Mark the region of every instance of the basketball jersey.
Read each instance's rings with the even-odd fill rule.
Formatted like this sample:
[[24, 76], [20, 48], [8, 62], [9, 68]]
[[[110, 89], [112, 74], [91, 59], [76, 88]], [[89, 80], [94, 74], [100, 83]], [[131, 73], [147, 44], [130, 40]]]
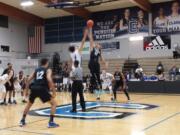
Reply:
[[[14, 71], [15, 70], [11, 69], [13, 71], [13, 75], [12, 76], [9, 80], [12, 84], [14, 81]], [[3, 75], [8, 73], [9, 70], [10, 69], [6, 68], [3, 73]]]
[[40, 67], [36, 69], [35, 72], [35, 78], [33, 84], [35, 85], [39, 85], [47, 87], [48, 86], [48, 82], [46, 77], [47, 71], [47, 69], [43, 67]]
[[168, 27], [169, 31], [171, 29], [176, 29], [180, 30], [180, 15], [179, 15], [175, 17], [173, 16], [169, 16], [168, 19]]
[[116, 83], [118, 83], [122, 84], [123, 83], [123, 79], [121, 73], [117, 71], [114, 73], [114, 78]]
[[70, 53], [70, 55], [73, 63], [72, 66], [73, 70], [74, 68], [74, 63], [75, 61], [79, 61], [79, 67], [81, 67], [81, 56], [77, 48], [75, 51], [76, 52]]
[[97, 63], [99, 62], [99, 58], [101, 55], [101, 50], [96, 48], [93, 48], [93, 49], [90, 54], [90, 62]]
[[168, 21], [166, 17], [164, 19], [160, 19], [158, 16], [154, 21], [155, 26], [161, 28], [166, 28], [167, 26]]
[[112, 74], [108, 73], [104, 73], [102, 74], [101, 75], [101, 81], [102, 79], [104, 83], [111, 83], [113, 76]]
[[25, 83], [25, 77], [23, 76], [18, 75], [18, 80], [20, 85], [23, 86]]
[[3, 84], [4, 85], [8, 79], [8, 74], [3, 74], [5, 75], [0, 76], [0, 84]]

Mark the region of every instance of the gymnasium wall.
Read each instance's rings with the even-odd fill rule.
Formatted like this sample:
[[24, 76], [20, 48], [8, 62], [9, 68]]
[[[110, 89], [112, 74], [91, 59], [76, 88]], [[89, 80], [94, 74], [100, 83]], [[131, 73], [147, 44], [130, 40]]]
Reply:
[[[176, 44], [180, 45], [180, 32], [174, 31], [175, 32], [159, 33], [160, 34], [168, 34], [170, 35], [171, 43], [171, 49], [164, 49], [154, 50], [144, 51], [144, 42], [143, 40], [139, 41], [129, 41], [129, 37], [136, 36], [140, 35], [145, 37], [154, 35], [152, 33], [154, 29], [161, 29], [151, 23], [153, 23], [155, 19], [158, 15], [158, 11], [162, 4], [165, 11], [165, 15], [168, 16], [172, 13], [169, 7], [172, 3], [171, 2], [169, 3], [165, 3], [157, 4], [153, 5], [152, 7], [156, 8], [152, 14], [148, 14], [144, 11], [145, 19], [149, 20], [147, 25], [141, 29], [138, 30], [136, 34], [129, 33], [126, 31], [121, 31], [117, 33], [121, 35], [119, 35], [109, 40], [102, 40], [99, 42], [111, 42], [116, 41], [120, 42], [120, 49], [116, 50], [103, 52], [103, 54], [106, 58], [107, 59], [128, 58], [143, 58], [164, 57], [172, 57], [174, 48], [174, 44]], [[48, 19], [46, 22], [47, 22], [45, 26], [45, 42], [43, 45], [42, 50], [44, 55], [50, 55], [55, 51], [60, 53], [62, 59], [64, 60], [68, 60], [69, 58], [68, 48], [71, 43], [72, 39], [73, 39], [75, 43], [76, 38], [76, 34], [78, 33], [78, 38], [79, 40], [82, 35], [82, 29], [80, 32], [79, 30], [83, 23], [86, 24], [80, 19], [83, 22], [80, 25], [76, 27], [76, 26], [78, 19], [74, 16], [74, 20], [72, 16], [71, 17], [59, 18]], [[117, 9], [117, 10], [101, 12], [97, 13], [93, 13], [94, 18], [96, 23], [95, 24], [95, 29], [97, 29], [97, 22], [103, 20], [104, 24], [102, 22], [102, 26], [101, 28], [101, 24], [99, 29], [104, 28], [104, 26], [105, 22], [109, 22], [106, 20], [113, 20], [114, 15], [119, 18], [122, 18], [121, 14], [122, 15], [125, 9]], [[141, 11], [136, 7], [132, 7], [128, 9], [130, 9], [132, 14], [133, 14], [133, 19], [136, 20], [138, 11]], [[68, 38], [65, 38], [65, 40], [61, 40], [62, 36], [71, 37], [68, 44]], [[85, 55], [84, 54], [83, 59], [89, 59], [89, 55]], [[55, 31], [58, 33], [56, 35], [52, 35], [56, 33], [52, 32]], [[135, 30], [130, 28], [131, 32], [135, 32], [133, 31]], [[61, 25], [65, 26], [62, 29]], [[73, 20], [72, 22], [71, 23], [68, 21]], [[111, 25], [109, 29], [112, 29]], [[53, 38], [57, 38], [54, 41]], [[72, 32], [67, 32], [70, 30]], [[124, 32], [127, 32], [127, 33], [124, 34]], [[147, 15], [149, 18], [147, 19]], [[79, 44], [79, 42], [76, 43]], [[58, 29], [55, 28], [57, 27]], [[78, 29], [77, 31], [75, 30]]]
[[0, 58], [4, 57], [13, 58], [26, 58], [28, 45], [27, 27], [28, 26], [24, 23], [19, 22], [14, 20], [14, 19], [9, 18], [9, 28], [4, 28], [0, 27], [0, 45], [5, 45], [10, 46], [10, 52], [2, 52], [1, 48], [0, 51]]
[[[130, 57], [131, 58], [145, 58], [162, 57], [172, 57], [173, 53], [173, 47], [169, 50], [158, 50], [144, 51], [143, 48], [143, 41], [135, 41], [131, 42], [128, 38], [123, 38], [121, 39], [116, 39], [115, 41], [119, 41], [120, 43], [120, 49], [116, 51], [108, 52], [104, 52], [103, 55], [104, 55], [106, 59], [111, 59], [126, 58]], [[44, 44], [42, 48], [43, 54], [45, 55], [49, 55], [54, 53], [52, 52], [59, 52], [61, 56], [62, 60], [68, 60], [69, 58], [68, 48], [70, 44], [71, 43], [59, 43], [55, 44]], [[177, 43], [180, 43], [180, 35], [172, 35], [171, 38], [171, 42], [172, 46]], [[84, 55], [83, 58], [84, 59], [86, 60], [89, 59], [89, 55]], [[114, 41], [115, 40], [108, 40], [110, 41]]]

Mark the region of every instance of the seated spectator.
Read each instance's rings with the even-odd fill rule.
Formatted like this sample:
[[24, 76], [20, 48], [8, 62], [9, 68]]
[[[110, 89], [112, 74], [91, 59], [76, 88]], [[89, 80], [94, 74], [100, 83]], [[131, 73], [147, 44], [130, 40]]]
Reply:
[[175, 81], [176, 80], [176, 76], [178, 73], [179, 72], [177, 67], [176, 66], [175, 64], [169, 71], [169, 78], [170, 80]]
[[68, 86], [69, 78], [70, 72], [69, 74], [70, 70], [69, 72], [69, 66], [67, 61], [64, 65], [63, 70], [63, 90], [68, 91]]
[[86, 89], [89, 90], [90, 88], [90, 81], [91, 77], [90, 74], [87, 74], [86, 79]]
[[158, 80], [161, 81], [165, 81], [165, 77], [164, 73], [160, 73], [162, 74], [158, 74]]
[[177, 44], [174, 45], [173, 58], [175, 59], [180, 58], [180, 46]]
[[138, 67], [135, 71], [135, 77], [138, 79], [143, 80], [143, 70], [141, 66], [139, 64]]
[[164, 73], [164, 67], [160, 61], [156, 68], [156, 71], [157, 75], [160, 75]]

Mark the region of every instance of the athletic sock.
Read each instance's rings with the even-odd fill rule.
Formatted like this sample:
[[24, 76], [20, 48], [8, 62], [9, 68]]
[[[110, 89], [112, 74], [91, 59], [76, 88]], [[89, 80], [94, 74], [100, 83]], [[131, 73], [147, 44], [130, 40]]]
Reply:
[[53, 122], [54, 120], [54, 115], [50, 115], [50, 119], [49, 122]]
[[22, 120], [25, 120], [26, 118], [26, 114], [23, 114]]
[[4, 103], [6, 103], [6, 98], [4, 98]]
[[11, 98], [10, 99], [9, 97], [8, 102], [11, 102]]

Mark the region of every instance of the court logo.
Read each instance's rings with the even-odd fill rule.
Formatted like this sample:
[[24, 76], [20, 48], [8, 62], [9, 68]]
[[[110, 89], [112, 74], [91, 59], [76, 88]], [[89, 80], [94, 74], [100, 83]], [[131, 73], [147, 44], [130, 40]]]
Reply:
[[171, 48], [170, 45], [170, 37], [168, 36], [157, 36], [155, 37], [148, 37], [144, 38], [144, 49], [145, 51], [150, 50], [167, 50]]
[[[57, 107], [55, 116], [57, 117], [64, 118], [84, 119], [121, 119], [129, 116], [134, 114], [136, 114], [132, 112], [128, 112], [110, 111], [103, 111], [103, 108], [111, 108], [128, 109], [143, 109], [148, 110], [157, 107], [157, 106], [145, 104], [140, 104], [130, 103], [132, 104], [124, 103], [120, 103], [102, 102], [86, 102], [86, 106], [87, 110], [86, 112], [82, 112], [81, 109], [80, 104], [77, 105], [77, 113], [72, 113], [70, 112], [71, 108], [71, 104], [64, 105]], [[50, 108], [42, 108], [44, 109], [34, 110], [30, 112], [31, 115], [40, 116], [49, 116], [50, 114]]]

